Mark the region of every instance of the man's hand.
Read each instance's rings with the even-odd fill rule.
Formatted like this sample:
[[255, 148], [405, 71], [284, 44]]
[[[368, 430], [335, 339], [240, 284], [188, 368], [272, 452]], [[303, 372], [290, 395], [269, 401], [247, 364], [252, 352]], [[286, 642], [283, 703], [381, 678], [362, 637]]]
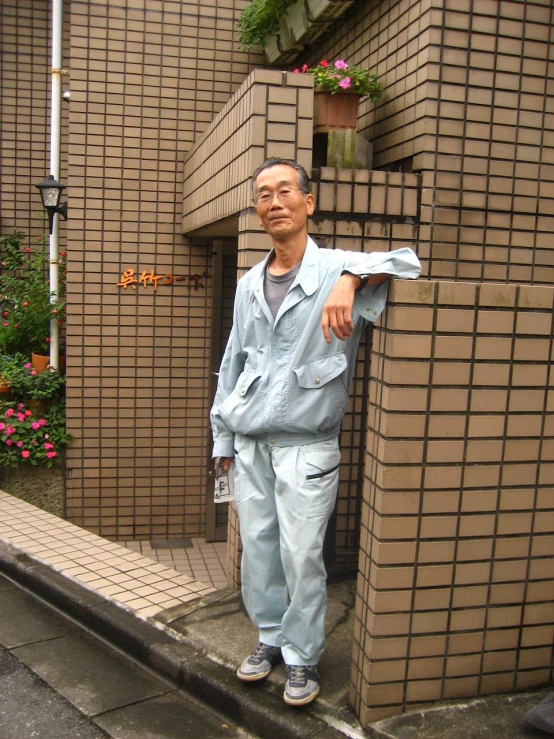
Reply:
[[323, 308], [321, 326], [325, 340], [329, 345], [331, 341], [330, 328], [338, 339], [343, 341], [350, 337], [354, 329], [354, 324], [352, 318], [352, 309], [356, 290], [362, 283], [362, 278], [346, 272], [336, 282]]
[[228, 457], [221, 458], [217, 457], [218, 458], [214, 458], [214, 470], [217, 470], [218, 464], [220, 461], [224, 471], [227, 472], [229, 469], [230, 465], [234, 458]]
[[[325, 341], [330, 344], [331, 339], [330, 328], [338, 338], [343, 341], [350, 337], [354, 329], [354, 324], [352, 318], [352, 309], [356, 290], [360, 287], [363, 281], [361, 277], [350, 273], [344, 273], [336, 282], [323, 308], [321, 325]], [[387, 274], [376, 274], [369, 278], [366, 285], [377, 285], [389, 279], [391, 275]]]

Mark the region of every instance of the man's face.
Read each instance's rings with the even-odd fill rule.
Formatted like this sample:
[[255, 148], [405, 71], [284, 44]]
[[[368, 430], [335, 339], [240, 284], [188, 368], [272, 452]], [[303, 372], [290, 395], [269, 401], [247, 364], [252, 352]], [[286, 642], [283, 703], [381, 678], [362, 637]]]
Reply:
[[[256, 205], [256, 210], [260, 224], [268, 234], [278, 241], [286, 240], [295, 236], [303, 231], [307, 231], [307, 220], [314, 210], [314, 200], [312, 194], [303, 194], [298, 188], [297, 171], [287, 165], [276, 165], [262, 171], [256, 179], [256, 191], [258, 195], [265, 193], [276, 195], [266, 203], [260, 202]], [[280, 189], [292, 190], [292, 198], [288, 200], [281, 199], [277, 194]]]

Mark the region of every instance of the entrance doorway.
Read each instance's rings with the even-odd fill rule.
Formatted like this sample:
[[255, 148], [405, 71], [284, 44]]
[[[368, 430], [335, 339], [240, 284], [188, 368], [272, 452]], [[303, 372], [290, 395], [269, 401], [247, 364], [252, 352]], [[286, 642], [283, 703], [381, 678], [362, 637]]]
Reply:
[[[214, 398], [217, 386], [217, 375], [232, 326], [234, 298], [237, 280], [237, 252], [238, 246], [236, 238], [227, 240], [214, 240], [212, 269], [213, 281], [213, 294], [210, 367], [210, 405]], [[205, 537], [208, 542], [227, 540], [228, 503], [214, 503], [214, 480], [213, 473], [207, 476], [206, 503], [206, 530]], [[211, 457], [208, 462], [210, 472], [214, 471]], [[209, 451], [211, 456], [212, 440], [210, 432]]]

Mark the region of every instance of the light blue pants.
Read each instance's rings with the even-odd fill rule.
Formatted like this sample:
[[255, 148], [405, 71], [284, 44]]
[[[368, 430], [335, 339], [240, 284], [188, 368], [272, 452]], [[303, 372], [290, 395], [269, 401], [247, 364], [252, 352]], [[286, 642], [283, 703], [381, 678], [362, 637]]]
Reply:
[[340, 456], [338, 438], [303, 446], [277, 447], [243, 436], [235, 435], [235, 499], [237, 504], [243, 548], [242, 565], [242, 591], [245, 607], [252, 621], [259, 628], [259, 641], [274, 646], [281, 646], [285, 663], [292, 665], [317, 665], [324, 649], [326, 602], [326, 575], [322, 551], [325, 531], [334, 507], [338, 488]]

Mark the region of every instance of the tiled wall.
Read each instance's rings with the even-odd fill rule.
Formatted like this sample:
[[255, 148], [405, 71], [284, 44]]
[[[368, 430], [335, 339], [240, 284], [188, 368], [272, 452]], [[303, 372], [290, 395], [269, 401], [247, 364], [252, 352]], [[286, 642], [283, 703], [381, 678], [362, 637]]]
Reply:
[[250, 178], [257, 166], [270, 156], [278, 156], [299, 161], [309, 172], [312, 160], [313, 108], [313, 85], [311, 79], [300, 75], [272, 70], [256, 69], [246, 80], [186, 156], [185, 163], [182, 229], [185, 234], [239, 213], [251, 203], [252, 196]]
[[[184, 155], [262, 57], [241, 52], [233, 36], [233, 21], [245, 3], [226, 0], [210, 3], [134, 0], [116, 2], [73, 0], [71, 4], [71, 85], [69, 163], [70, 202], [68, 280], [68, 428], [76, 436], [68, 451], [67, 514], [70, 520], [104, 536], [120, 538], [165, 538], [203, 534], [206, 478], [209, 461], [208, 436], [211, 285], [211, 251], [205, 241], [184, 239], [181, 230]], [[126, 270], [134, 270], [136, 280], [146, 271], [144, 284], [117, 286]], [[163, 276], [154, 289], [149, 273]]]
[[[1, 139], [0, 178], [2, 193], [0, 204], [0, 227], [2, 235], [17, 229], [34, 240], [44, 233], [43, 210], [39, 191], [33, 186], [44, 180], [50, 172], [50, 139], [49, 132], [50, 110], [51, 60], [50, 40], [51, 32], [51, 4], [45, 0], [4, 0], [0, 5], [0, 127]], [[67, 185], [67, 137], [68, 107], [65, 103], [62, 108], [62, 140], [61, 181]], [[68, 61], [69, 25], [66, 21], [64, 31], [64, 64]], [[62, 220], [60, 231], [62, 249], [65, 244], [65, 226]], [[63, 88], [69, 87], [69, 76], [63, 75]]]
[[554, 120], [551, 40], [554, 23], [554, 8], [549, 0], [388, 0], [379, 2], [367, 0], [354, 3], [344, 20], [307, 60], [311, 63], [326, 57], [368, 67], [380, 75], [386, 92], [379, 104], [361, 103], [358, 130], [374, 144], [374, 168], [422, 172], [423, 184], [419, 254], [428, 264], [428, 274], [435, 278], [501, 282], [552, 283], [554, 276], [554, 216]]
[[374, 332], [371, 393], [368, 429], [351, 699], [364, 723], [431, 701], [527, 688], [547, 683], [551, 679], [554, 618], [554, 568], [552, 478], [554, 466], [554, 415], [552, 403], [553, 311], [554, 289], [545, 287], [420, 281], [416, 283], [394, 282], [387, 311]]

